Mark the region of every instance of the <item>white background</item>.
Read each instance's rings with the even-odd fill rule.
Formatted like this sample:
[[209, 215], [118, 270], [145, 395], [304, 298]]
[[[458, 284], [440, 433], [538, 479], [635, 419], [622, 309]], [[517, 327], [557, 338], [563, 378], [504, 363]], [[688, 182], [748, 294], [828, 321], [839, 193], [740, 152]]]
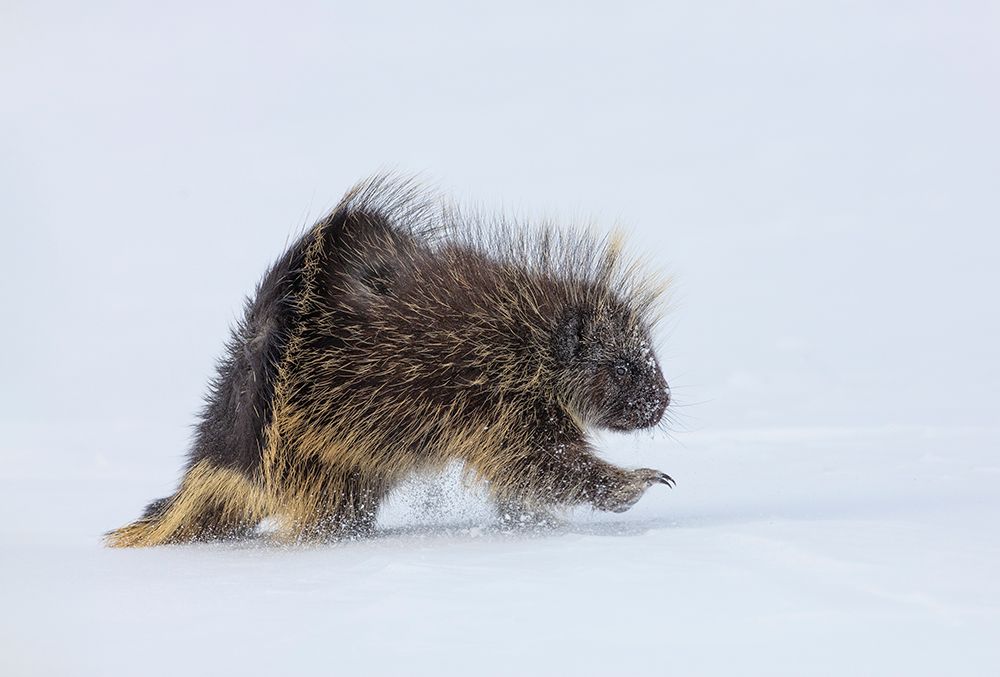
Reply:
[[[516, 3], [8, 3], [0, 7], [0, 304], [0, 670], [5, 674], [197, 674], [224, 671], [488, 673], [529, 672], [727, 674], [995, 674], [1000, 668], [998, 381], [1000, 204], [1000, 6], [992, 2], [864, 2]], [[329, 208], [353, 182], [383, 168], [416, 173], [465, 204], [630, 231], [632, 246], [677, 281], [660, 353], [678, 403], [674, 436], [603, 437], [615, 462], [662, 467], [679, 481], [674, 493], [656, 488], [631, 512], [615, 520], [575, 511], [561, 529], [527, 536], [497, 533], [475, 496], [455, 496], [438, 516], [416, 513], [402, 495], [375, 541], [287, 551], [257, 546], [196, 546], [125, 552], [101, 550], [99, 534], [134, 518], [146, 501], [172, 491], [204, 386], [243, 296], [290, 239]]]

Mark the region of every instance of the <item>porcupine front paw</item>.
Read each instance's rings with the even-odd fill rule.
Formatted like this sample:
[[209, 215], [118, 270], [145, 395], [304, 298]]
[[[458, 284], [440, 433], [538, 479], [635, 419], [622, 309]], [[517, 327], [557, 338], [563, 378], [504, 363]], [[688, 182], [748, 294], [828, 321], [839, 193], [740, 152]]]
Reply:
[[633, 506], [645, 492], [648, 488], [657, 483], [662, 483], [672, 488], [675, 482], [668, 474], [647, 467], [630, 471], [623, 471], [621, 478], [614, 481], [609, 481], [598, 493], [593, 504], [599, 509], [614, 512], [624, 512]]

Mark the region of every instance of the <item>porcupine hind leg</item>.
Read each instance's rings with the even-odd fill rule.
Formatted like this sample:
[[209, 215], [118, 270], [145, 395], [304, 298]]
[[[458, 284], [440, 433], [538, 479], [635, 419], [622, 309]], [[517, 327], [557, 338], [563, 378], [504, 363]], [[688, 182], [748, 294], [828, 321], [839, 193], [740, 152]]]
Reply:
[[359, 539], [372, 536], [375, 532], [378, 510], [383, 499], [388, 490], [388, 485], [378, 479], [369, 477], [356, 470], [346, 471], [335, 471], [327, 470], [315, 480], [303, 485], [292, 503], [290, 518], [286, 522], [284, 533], [287, 540], [328, 542], [345, 539]]

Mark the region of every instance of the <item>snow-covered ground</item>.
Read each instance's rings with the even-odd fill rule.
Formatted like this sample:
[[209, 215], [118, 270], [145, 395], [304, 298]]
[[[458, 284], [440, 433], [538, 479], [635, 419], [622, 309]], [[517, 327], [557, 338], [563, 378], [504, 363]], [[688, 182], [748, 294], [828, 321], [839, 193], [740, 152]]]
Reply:
[[[542, 674], [1000, 675], [1000, 311], [1000, 201], [1000, 13], [991, 2], [524, 3], [513, 0], [486, 8], [442, 2], [228, 4], [178, 1], [169, 3], [6, 2], [0, 9], [0, 358], [0, 675]], [[407, 486], [384, 511], [379, 536], [369, 541], [288, 550], [264, 542], [115, 551], [101, 548], [100, 534], [127, 521], [175, 484], [200, 394], [243, 295], [293, 234], [332, 204], [351, 183], [383, 166], [422, 172], [459, 199], [523, 213], [630, 229], [633, 247], [677, 279], [660, 355], [678, 402], [672, 435], [602, 436], [608, 458], [625, 465], [659, 467], [678, 480], [674, 491], [658, 486], [623, 516], [572, 511], [560, 527], [513, 533], [495, 529], [489, 507], [450, 477]]]
[[101, 550], [96, 535], [132, 516], [146, 499], [166, 492], [165, 472], [124, 476], [108, 472], [106, 461], [79, 475], [52, 478], [46, 462], [31, 479], [5, 477], [0, 485], [0, 507], [4, 514], [1, 636], [5, 674], [500, 674], [993, 674], [1000, 663], [1000, 566], [999, 433], [996, 429], [882, 428], [757, 430], [681, 435], [677, 444], [640, 438], [612, 445], [614, 459], [665, 467], [679, 480], [675, 491], [656, 486], [630, 514], [611, 517], [572, 513], [565, 525], [540, 532], [508, 533], [491, 528], [487, 512], [475, 497], [445, 483], [447, 503], [435, 522], [419, 514], [427, 491], [417, 486], [387, 511], [382, 534], [370, 541], [290, 550], [262, 544], [180, 546], [130, 551]]

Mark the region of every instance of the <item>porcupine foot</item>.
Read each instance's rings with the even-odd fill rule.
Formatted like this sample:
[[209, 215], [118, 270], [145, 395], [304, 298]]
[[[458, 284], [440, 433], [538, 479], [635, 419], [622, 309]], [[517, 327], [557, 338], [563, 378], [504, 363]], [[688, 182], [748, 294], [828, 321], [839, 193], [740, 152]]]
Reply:
[[601, 510], [621, 513], [632, 507], [653, 484], [661, 483], [673, 488], [674, 480], [668, 475], [658, 470], [647, 468], [641, 468], [636, 470], [622, 471], [621, 476], [614, 479], [609, 478], [606, 484], [600, 488], [594, 502], [594, 506]]

